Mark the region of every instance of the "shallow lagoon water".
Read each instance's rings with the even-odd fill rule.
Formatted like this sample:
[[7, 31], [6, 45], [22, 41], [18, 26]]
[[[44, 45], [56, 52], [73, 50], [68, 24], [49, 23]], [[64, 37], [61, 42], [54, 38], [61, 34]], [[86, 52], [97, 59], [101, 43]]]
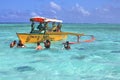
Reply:
[[[30, 30], [30, 24], [0, 24], [0, 75], [0, 80], [120, 80], [120, 29], [120, 25], [118, 24], [63, 24], [62, 30], [68, 32], [72, 32], [88, 34], [94, 35], [96, 39], [94, 42], [89, 43], [85, 43], [75, 44], [71, 45], [71, 50], [66, 50], [61, 48], [63, 48], [62, 42], [66, 41], [66, 40], [62, 41], [54, 42], [52, 42], [51, 47], [51, 49], [39, 51], [35, 50], [36, 44], [26, 44], [27, 48], [9, 48], [9, 44], [14, 40], [18, 40], [17, 35], [16, 37], [16, 32], [29, 32]], [[68, 40], [71, 41], [76, 41], [76, 37], [70, 36], [69, 35], [67, 40]], [[43, 43], [40, 44], [43, 46]]]

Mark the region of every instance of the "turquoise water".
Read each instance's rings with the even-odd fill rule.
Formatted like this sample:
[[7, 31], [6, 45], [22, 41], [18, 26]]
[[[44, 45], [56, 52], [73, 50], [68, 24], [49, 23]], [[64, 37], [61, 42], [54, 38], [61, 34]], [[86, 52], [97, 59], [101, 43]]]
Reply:
[[[26, 44], [27, 48], [9, 48], [9, 44], [14, 40], [18, 40], [17, 35], [16, 37], [16, 32], [30, 32], [30, 25], [28, 24], [0, 24], [0, 75], [0, 80], [120, 80], [120, 24], [63, 24], [63, 31], [81, 33], [94, 35], [96, 39], [96, 41], [89, 43], [85, 43], [75, 44], [71, 45], [71, 50], [66, 50], [62, 49], [63, 47], [62, 43], [63, 41], [56, 42], [52, 42], [51, 47], [51, 49], [39, 51], [35, 50], [36, 44]], [[75, 41], [77, 37], [70, 36], [69, 35], [67, 40], [71, 41]]]

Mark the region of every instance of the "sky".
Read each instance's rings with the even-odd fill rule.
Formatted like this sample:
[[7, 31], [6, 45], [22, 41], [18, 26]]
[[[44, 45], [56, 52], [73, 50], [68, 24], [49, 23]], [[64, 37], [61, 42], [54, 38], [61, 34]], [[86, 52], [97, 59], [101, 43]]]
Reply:
[[62, 20], [63, 20], [64, 23], [120, 23], [120, 0], [1, 0], [0, 5], [0, 22], [29, 22], [29, 20], [31, 17], [40, 16], [50, 18], [56, 18]]

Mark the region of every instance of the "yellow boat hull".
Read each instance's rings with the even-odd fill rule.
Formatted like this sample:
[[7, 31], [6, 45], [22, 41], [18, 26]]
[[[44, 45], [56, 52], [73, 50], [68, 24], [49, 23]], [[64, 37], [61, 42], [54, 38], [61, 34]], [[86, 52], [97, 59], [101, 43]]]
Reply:
[[43, 41], [49, 39], [47, 40], [53, 41], [57, 41], [62, 40], [67, 38], [67, 34], [58, 34], [58, 32], [56, 33], [57, 32], [52, 33], [54, 32], [50, 33], [45, 33], [47, 34], [42, 33], [38, 34], [24, 33], [16, 33], [19, 39], [20, 40], [24, 43], [30, 43], [43, 42]]

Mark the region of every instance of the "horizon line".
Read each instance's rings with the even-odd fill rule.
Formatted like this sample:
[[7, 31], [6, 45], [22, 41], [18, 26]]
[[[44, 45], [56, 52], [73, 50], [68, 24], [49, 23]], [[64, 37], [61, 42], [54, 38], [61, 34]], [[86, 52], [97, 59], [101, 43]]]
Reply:
[[[104, 23], [100, 22], [98, 23], [86, 23], [88, 22], [84, 23], [80, 22], [82, 23], [78, 22], [80, 23], [76, 22], [63, 22], [63, 24], [120, 24], [120, 23]], [[30, 22], [0, 22], [0, 24], [9, 24], [18, 23], [22, 23], [26, 24], [27, 23], [32, 23]], [[36, 23], [38, 23], [37, 21]]]

